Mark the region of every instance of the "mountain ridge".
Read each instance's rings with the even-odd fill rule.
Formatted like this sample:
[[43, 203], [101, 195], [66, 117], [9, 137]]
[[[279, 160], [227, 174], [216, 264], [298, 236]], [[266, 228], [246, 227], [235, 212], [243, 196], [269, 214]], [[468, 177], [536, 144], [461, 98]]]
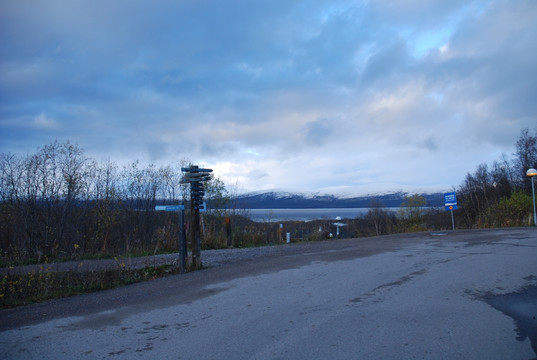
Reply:
[[[283, 191], [268, 191], [266, 192], [260, 192], [248, 193], [236, 196], [234, 199], [242, 203], [244, 207], [254, 209], [287, 209], [310, 208], [370, 208], [372, 201], [377, 203], [382, 207], [400, 207], [405, 198], [412, 194], [401, 191], [383, 194], [354, 196], [352, 197], [327, 194], [315, 194], [295, 193]], [[423, 196], [426, 201], [426, 206], [433, 207], [438, 207], [443, 206], [443, 193], [423, 193], [418, 195]]]

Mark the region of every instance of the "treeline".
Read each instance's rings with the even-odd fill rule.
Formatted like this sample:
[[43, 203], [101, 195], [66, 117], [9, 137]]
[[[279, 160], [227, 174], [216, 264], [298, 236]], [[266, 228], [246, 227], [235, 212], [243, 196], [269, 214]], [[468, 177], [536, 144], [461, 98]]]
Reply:
[[[80, 147], [69, 142], [61, 143], [56, 141], [39, 149], [33, 154], [24, 156], [8, 153], [0, 154], [0, 245], [3, 263], [17, 263], [28, 260], [42, 262], [48, 259], [76, 258], [87, 254], [113, 256], [132, 253], [153, 253], [165, 250], [177, 250], [178, 228], [177, 213], [155, 212], [154, 207], [165, 199], [167, 204], [176, 203], [189, 197], [187, 185], [179, 184], [182, 176], [181, 167], [190, 165], [185, 159], [172, 166], [158, 167], [151, 165], [144, 167], [137, 161], [121, 168], [110, 160], [98, 162], [86, 156]], [[225, 201], [226, 190], [223, 183], [217, 178], [209, 181], [206, 187], [206, 196], [218, 201]]]
[[[489, 165], [485, 163], [479, 165], [475, 171], [467, 174], [462, 184], [457, 188], [453, 188], [457, 195], [458, 209], [453, 212], [457, 229], [464, 229], [517, 226], [526, 226], [533, 225], [533, 210], [531, 180], [526, 174], [527, 170], [531, 168], [537, 168], [537, 131], [533, 136], [526, 127], [521, 132], [519, 137], [515, 144], [515, 151], [510, 159], [505, 154], [498, 160]], [[343, 230], [350, 235], [357, 237], [361, 236], [382, 235], [400, 232], [432, 230], [450, 230], [452, 225], [449, 213], [442, 209], [426, 208], [426, 201], [424, 197], [417, 194], [406, 197], [401, 205], [401, 209], [397, 214], [386, 209], [380, 201], [373, 200], [367, 214], [363, 217], [355, 219]]]
[[515, 145], [515, 152], [510, 160], [504, 155], [490, 166], [485, 163], [479, 165], [474, 173], [468, 173], [463, 183], [457, 190], [457, 197], [460, 209], [456, 211], [457, 218], [461, 227], [470, 228], [521, 226], [533, 225], [532, 214], [533, 209], [532, 198], [531, 179], [525, 174], [529, 168], [537, 168], [537, 131], [533, 136], [526, 127], [521, 132], [520, 136]]
[[[173, 165], [157, 167], [153, 165], [142, 167], [138, 161], [122, 167], [109, 160], [99, 162], [86, 156], [81, 148], [69, 142], [61, 143], [56, 141], [27, 156], [8, 153], [0, 154], [0, 246], [1, 266], [26, 262], [44, 262], [48, 260], [73, 259], [91, 256], [116, 256], [132, 254], [152, 254], [164, 251], [177, 251], [180, 230], [176, 213], [153, 211], [156, 204], [176, 204], [189, 198], [188, 186], [180, 184], [181, 168], [191, 164], [185, 159]], [[532, 135], [528, 129], [523, 129], [515, 145], [515, 152], [510, 160], [505, 155], [490, 166], [486, 164], [479, 165], [474, 173], [469, 173], [458, 189], [452, 189], [457, 192], [458, 208], [454, 213], [457, 228], [475, 228], [532, 225], [531, 180], [525, 175], [528, 168], [537, 168], [537, 133]], [[231, 216], [233, 243], [236, 247], [279, 243], [285, 237], [278, 224], [253, 222], [248, 217], [247, 206], [237, 204], [223, 182], [216, 177], [207, 182], [205, 196], [214, 210], [202, 216], [203, 248], [227, 247], [228, 240], [224, 216]], [[404, 200], [399, 213], [387, 210], [381, 202], [373, 200], [368, 213], [362, 217], [348, 220], [340, 230], [341, 237], [356, 237], [382, 235], [407, 231], [446, 230], [451, 228], [451, 217], [442, 209], [426, 209], [426, 199], [419, 195], [411, 195]], [[312, 240], [329, 238], [336, 230], [330, 220], [310, 222], [285, 222], [284, 226], [294, 239]], [[191, 228], [187, 220], [187, 232]]]

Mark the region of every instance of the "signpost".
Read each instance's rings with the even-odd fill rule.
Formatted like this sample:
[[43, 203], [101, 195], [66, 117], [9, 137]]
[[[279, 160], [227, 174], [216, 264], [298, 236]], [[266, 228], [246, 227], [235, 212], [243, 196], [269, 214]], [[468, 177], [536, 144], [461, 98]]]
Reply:
[[451, 192], [449, 193], [445, 193], [444, 196], [445, 210], [451, 212], [452, 225], [452, 229], [455, 230], [455, 226], [454, 219], [453, 210], [457, 210], [457, 203], [456, 194], [455, 192]]
[[[201, 263], [200, 216], [200, 212], [205, 212], [207, 208], [205, 202], [203, 202], [203, 197], [205, 193], [204, 186], [204, 182], [210, 180], [212, 169], [204, 169], [193, 165], [187, 168], [182, 168], [181, 171], [185, 173], [179, 183], [186, 184], [190, 184], [190, 208], [191, 224], [193, 224], [193, 228], [191, 232], [191, 243], [193, 244], [192, 255], [192, 266], [195, 268], [201, 268]], [[181, 273], [185, 272], [186, 268], [187, 246], [185, 224], [185, 205], [158, 205], [154, 207], [156, 211], [164, 211], [181, 212], [180, 219], [180, 269]]]
[[205, 193], [204, 186], [204, 182], [210, 180], [212, 169], [199, 168], [198, 166], [192, 165], [186, 168], [181, 168], [181, 171], [185, 173], [180, 183], [190, 183], [190, 214], [193, 227], [191, 234], [191, 241], [193, 245], [192, 254], [192, 266], [195, 268], [201, 268], [201, 242], [200, 219], [200, 211], [206, 211], [206, 205], [203, 201], [203, 197]]

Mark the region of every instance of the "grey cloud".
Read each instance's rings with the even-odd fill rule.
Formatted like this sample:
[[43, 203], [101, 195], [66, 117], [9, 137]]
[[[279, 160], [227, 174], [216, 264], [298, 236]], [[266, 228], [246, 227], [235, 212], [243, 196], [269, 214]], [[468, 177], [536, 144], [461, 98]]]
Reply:
[[397, 41], [392, 44], [381, 48], [368, 59], [366, 66], [362, 75], [361, 81], [364, 86], [366, 86], [379, 79], [385, 78], [389, 78], [394, 75], [400, 75], [405, 72], [405, 67], [408, 60], [408, 53], [405, 44], [400, 41]]
[[331, 120], [325, 119], [320, 119], [315, 121], [307, 123], [304, 130], [305, 132], [305, 138], [306, 144], [313, 146], [322, 146], [331, 138], [333, 131], [332, 129], [333, 123]]
[[[113, 153], [115, 146], [127, 149], [131, 157], [142, 153], [148, 158], [162, 160], [181, 152], [192, 158], [243, 163], [245, 150], [252, 149], [260, 165], [281, 158], [297, 166], [310, 162], [304, 155], [320, 156], [327, 147], [337, 145], [350, 161], [374, 169], [377, 162], [358, 156], [365, 151], [373, 151], [380, 160], [394, 154], [400, 156], [400, 165], [403, 172], [406, 154], [423, 148], [429, 157], [439, 156], [445, 148], [441, 139], [445, 131], [456, 134], [458, 148], [482, 148], [485, 143], [495, 150], [507, 151], [522, 127], [534, 128], [537, 105], [533, 98], [537, 90], [536, 1], [394, 1], [234, 1], [224, 2], [160, 0], [153, 2], [116, 1], [105, 6], [101, 2], [52, 0], [45, 3], [0, 1], [0, 150], [41, 147], [52, 134], [80, 141], [85, 148]], [[449, 30], [448, 47], [417, 56], [413, 51], [418, 35], [444, 28]], [[25, 125], [41, 114], [55, 121], [59, 128], [44, 133]], [[268, 176], [272, 169], [263, 168], [257, 175], [258, 183], [284, 181]], [[468, 172], [475, 164], [457, 164]], [[357, 139], [370, 149], [356, 149]], [[383, 146], [378, 148], [372, 139], [381, 139]], [[467, 159], [492, 155], [477, 153]], [[333, 164], [329, 154], [325, 164]], [[363, 119], [354, 122], [341, 119]]]
[[158, 161], [165, 158], [170, 155], [169, 154], [169, 146], [165, 143], [164, 143], [160, 141], [152, 140], [147, 142], [146, 147], [151, 161], [154, 162]]
[[231, 157], [235, 157], [240, 150], [237, 144], [229, 142], [224, 142], [220, 143], [203, 143], [199, 144], [192, 149], [191, 152], [195, 152], [199, 151], [200, 155], [204, 157], [209, 157], [226, 159]]
[[423, 147], [429, 151], [434, 152], [438, 150], [438, 142], [436, 138], [432, 136], [427, 138], [423, 141]]
[[253, 181], [260, 181], [266, 178], [270, 178], [270, 176], [267, 172], [259, 170], [256, 170], [248, 172], [247, 177], [251, 179]]

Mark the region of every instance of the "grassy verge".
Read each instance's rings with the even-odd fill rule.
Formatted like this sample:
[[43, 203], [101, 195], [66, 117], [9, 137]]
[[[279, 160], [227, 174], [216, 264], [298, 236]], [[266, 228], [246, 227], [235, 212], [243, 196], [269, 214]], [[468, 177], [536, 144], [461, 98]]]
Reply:
[[70, 271], [66, 272], [50, 272], [44, 271], [21, 274], [4, 274], [0, 280], [0, 308], [4, 309], [32, 303], [45, 301], [50, 299], [70, 296], [107, 289], [143, 281], [151, 280], [161, 277], [179, 273], [179, 269], [176, 265], [150, 266], [142, 269], [135, 269], [121, 268], [109, 270], [85, 272]]
[[174, 249], [165, 250], [132, 252], [123, 253], [119, 255], [107, 253], [74, 254], [70, 256], [57, 257], [49, 256], [44, 256], [40, 259], [34, 258], [22, 258], [4, 256], [0, 256], [0, 267], [6, 268], [16, 266], [35, 265], [42, 264], [57, 263], [73, 261], [96, 260], [123, 258], [133, 258], [177, 253], [178, 250]]

